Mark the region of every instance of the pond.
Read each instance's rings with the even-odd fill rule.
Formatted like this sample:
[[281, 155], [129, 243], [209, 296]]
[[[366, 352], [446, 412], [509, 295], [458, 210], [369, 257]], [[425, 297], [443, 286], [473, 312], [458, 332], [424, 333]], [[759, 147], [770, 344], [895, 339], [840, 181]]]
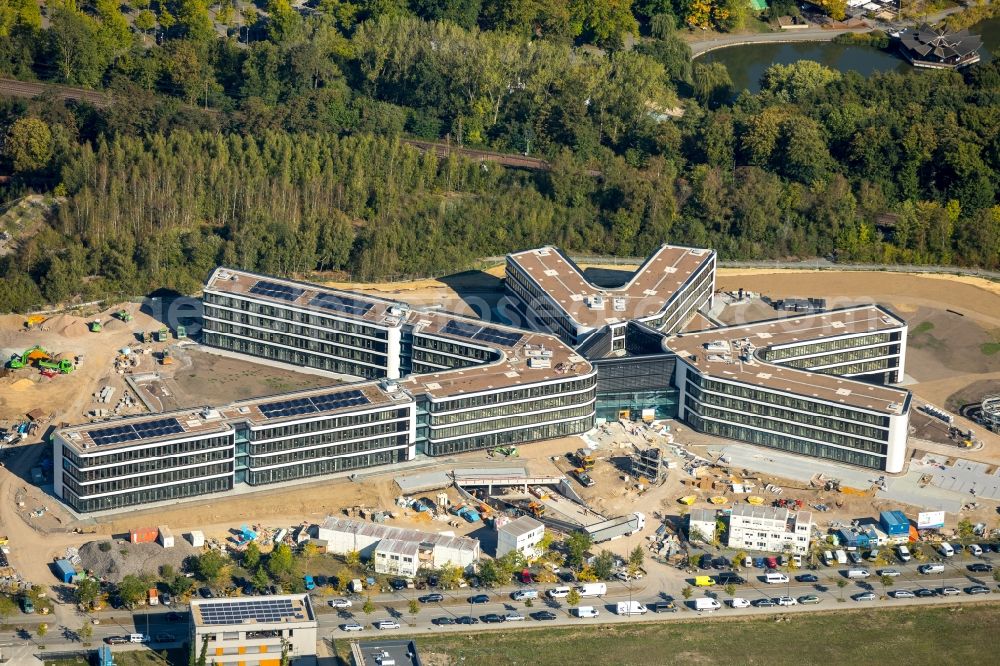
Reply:
[[[829, 42], [757, 44], [730, 47], [712, 51], [698, 58], [698, 62], [720, 62], [726, 65], [736, 90], [748, 89], [753, 92], [759, 91], [759, 81], [766, 68], [775, 63], [788, 64], [801, 60], [812, 60], [842, 72], [853, 70], [867, 76], [875, 72], [894, 71], [905, 72], [915, 69], [893, 50], [885, 51], [869, 47], [840, 45]], [[994, 57], [1000, 57], [1000, 19], [992, 19], [976, 24], [969, 31], [983, 37], [982, 61], [988, 61]]]

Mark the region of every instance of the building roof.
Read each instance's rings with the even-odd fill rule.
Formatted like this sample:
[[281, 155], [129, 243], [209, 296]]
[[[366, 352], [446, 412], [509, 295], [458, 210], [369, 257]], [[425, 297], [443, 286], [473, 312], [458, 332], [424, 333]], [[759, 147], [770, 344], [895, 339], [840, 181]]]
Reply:
[[[770, 348], [802, 344], [844, 336], [902, 329], [906, 324], [884, 309], [875, 305], [866, 305], [819, 313], [774, 319], [667, 337], [663, 342], [664, 348], [677, 353], [678, 357], [696, 368], [704, 376], [759, 386], [771, 390], [890, 415], [900, 415], [907, 410], [910, 395], [908, 391], [790, 367], [762, 360], [762, 352]], [[744, 359], [738, 352], [749, 344], [754, 352]]]
[[475, 553], [479, 551], [479, 541], [475, 539], [402, 528], [367, 522], [339, 518], [330, 516], [321, 525], [322, 529], [364, 536], [378, 540], [387, 539], [428, 545]]
[[503, 532], [511, 535], [516, 538], [522, 536], [545, 526], [542, 523], [529, 516], [522, 516], [498, 528], [498, 532]]
[[901, 33], [899, 38], [902, 45], [911, 58], [931, 62], [956, 63], [977, 53], [982, 46], [982, 37], [970, 34], [967, 29], [951, 33], [944, 30], [939, 30], [925, 24], [918, 28], [907, 30]]
[[372, 640], [374, 641], [356, 642], [351, 642], [352, 666], [381, 666], [390, 660], [397, 666], [422, 666], [414, 641], [400, 640]]
[[235, 626], [253, 628], [257, 625], [284, 625], [302, 623], [315, 623], [315, 618], [309, 594], [283, 595], [209, 599], [191, 599], [190, 606], [192, 621], [195, 627]]
[[375, 549], [375, 553], [389, 553], [397, 555], [406, 555], [416, 558], [419, 553], [419, 548], [420, 544], [418, 542], [395, 539], [381, 539], [378, 543]]
[[[637, 270], [626, 284], [616, 288], [599, 287], [587, 280], [577, 265], [557, 248], [550, 246], [528, 250], [508, 255], [508, 261], [514, 264], [533, 281], [550, 297], [552, 303], [580, 326], [595, 328], [623, 321], [652, 317], [663, 311], [680, 292], [683, 286], [705, 265], [714, 262], [716, 253], [712, 250], [663, 245]], [[603, 298], [601, 307], [592, 307], [590, 300], [595, 296]]]

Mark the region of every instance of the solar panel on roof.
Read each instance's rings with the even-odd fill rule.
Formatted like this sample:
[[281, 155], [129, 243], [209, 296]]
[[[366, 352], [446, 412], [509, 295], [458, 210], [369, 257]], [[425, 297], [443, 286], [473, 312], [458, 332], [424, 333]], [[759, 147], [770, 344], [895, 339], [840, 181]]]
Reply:
[[288, 416], [313, 413], [317, 411], [315, 407], [308, 398], [303, 398], [299, 399], [289, 400], [266, 404], [259, 406], [261, 413], [267, 418], [278, 418]]
[[506, 346], [512, 346], [522, 339], [523, 335], [519, 333], [511, 332], [488, 327], [484, 327], [477, 333], [473, 337], [474, 339], [497, 343]]
[[263, 623], [271, 623], [302, 616], [295, 611], [292, 600], [286, 599], [263, 599], [250, 601], [223, 601], [200, 605], [199, 609], [203, 624], [239, 624], [252, 620]]
[[357, 316], [362, 316], [372, 309], [373, 304], [348, 297], [339, 295], [325, 293], [321, 293], [316, 296], [310, 301], [310, 305], [333, 311], [340, 312]]
[[167, 418], [142, 423], [123, 425], [91, 431], [90, 435], [95, 444], [99, 446], [107, 445], [152, 438], [165, 435], [183, 433], [184, 429], [175, 418]]
[[249, 293], [259, 295], [290, 301], [294, 301], [304, 293], [304, 289], [299, 288], [264, 280], [259, 280], [250, 288]]
[[441, 331], [442, 333], [472, 338], [481, 330], [480, 326], [470, 324], [455, 320], [450, 320]]

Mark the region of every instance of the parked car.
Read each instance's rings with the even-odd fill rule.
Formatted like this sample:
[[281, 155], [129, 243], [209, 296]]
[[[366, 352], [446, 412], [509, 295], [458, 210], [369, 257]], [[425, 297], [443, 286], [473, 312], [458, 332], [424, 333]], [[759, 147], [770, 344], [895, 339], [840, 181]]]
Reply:
[[348, 599], [342, 598], [336, 598], [329, 601], [328, 605], [333, 608], [352, 608], [352, 601]]
[[420, 603], [435, 603], [440, 602], [444, 600], [443, 594], [439, 593], [429, 593], [431, 594], [424, 595], [418, 598]]
[[537, 611], [539, 612], [532, 613], [531, 617], [537, 621], [547, 621], [556, 619], [556, 615], [549, 611]]
[[472, 616], [461, 616], [455, 619], [455, 623], [462, 625], [471, 625], [478, 624], [479, 620]]
[[877, 599], [877, 595], [873, 592], [864, 592], [853, 596], [853, 600], [860, 602], [874, 601]]
[[908, 598], [913, 598], [916, 596], [915, 593], [908, 590], [902, 589], [904, 590], [897, 590], [891, 593], [892, 597], [897, 599]]
[[798, 598], [798, 603], [803, 605], [808, 604], [817, 604], [821, 602], [821, 600], [818, 596], [814, 595], [805, 595]]
[[482, 604], [489, 603], [490, 599], [489, 595], [485, 594], [479, 594], [471, 596], [466, 600], [471, 604]]
[[488, 613], [480, 616], [480, 620], [484, 623], [500, 623], [504, 622], [504, 618], [500, 615], [496, 613]]
[[979, 562], [968, 565], [968, 570], [972, 572], [989, 572], [993, 571], [993, 566], [990, 564]]
[[817, 576], [813, 574], [803, 574], [795, 576], [796, 582], [807, 583], [815, 583], [819, 580]]
[[989, 588], [981, 585], [974, 585], [965, 589], [965, 592], [970, 595], [989, 594], [990, 592]]
[[774, 601], [768, 598], [764, 598], [756, 600], [751, 603], [756, 607], [760, 608], [765, 607], [773, 607], [776, 605]]
[[358, 623], [354, 622], [349, 622], [340, 625], [340, 629], [343, 631], [348, 632], [362, 631], [364, 629], [362, 625]]
[[456, 622], [449, 616], [441, 616], [443, 617], [436, 618], [432, 620], [432, 623], [440, 626], [445, 625], [452, 625]]

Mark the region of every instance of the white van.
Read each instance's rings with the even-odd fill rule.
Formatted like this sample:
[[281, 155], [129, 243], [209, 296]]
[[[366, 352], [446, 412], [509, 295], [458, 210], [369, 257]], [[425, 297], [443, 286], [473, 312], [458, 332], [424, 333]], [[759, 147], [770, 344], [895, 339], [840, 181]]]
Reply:
[[943, 564], [925, 564], [918, 567], [918, 571], [922, 574], [927, 575], [934, 574], [943, 573], [945, 569]]
[[143, 634], [139, 633], [133, 633], [129, 635], [129, 643], [144, 643], [149, 641]]
[[696, 611], [714, 611], [720, 609], [722, 606], [720, 602], [715, 599], [707, 597], [703, 597], [694, 600], [694, 606]]
[[908, 549], [908, 547], [904, 545], [900, 545], [897, 549], [899, 559], [903, 562], [907, 562], [911, 560], [911, 555]]
[[765, 582], [769, 584], [788, 583], [789, 581], [788, 577], [783, 573], [774, 572], [770, 572], [765, 574]]
[[857, 568], [853, 568], [846, 571], [846, 577], [849, 579], [862, 579], [870, 577], [870, 572], [866, 569]]
[[950, 557], [954, 556], [955, 552], [953, 548], [950, 544], [946, 542], [942, 542], [938, 548], [940, 554], [945, 557]]
[[559, 598], [563, 598], [567, 597], [570, 591], [570, 587], [557, 587], [549, 590], [546, 593], [548, 597], [554, 599]]
[[599, 611], [592, 606], [581, 606], [577, 608], [576, 607], [575, 612], [576, 616], [580, 618], [595, 618], [599, 616]]

